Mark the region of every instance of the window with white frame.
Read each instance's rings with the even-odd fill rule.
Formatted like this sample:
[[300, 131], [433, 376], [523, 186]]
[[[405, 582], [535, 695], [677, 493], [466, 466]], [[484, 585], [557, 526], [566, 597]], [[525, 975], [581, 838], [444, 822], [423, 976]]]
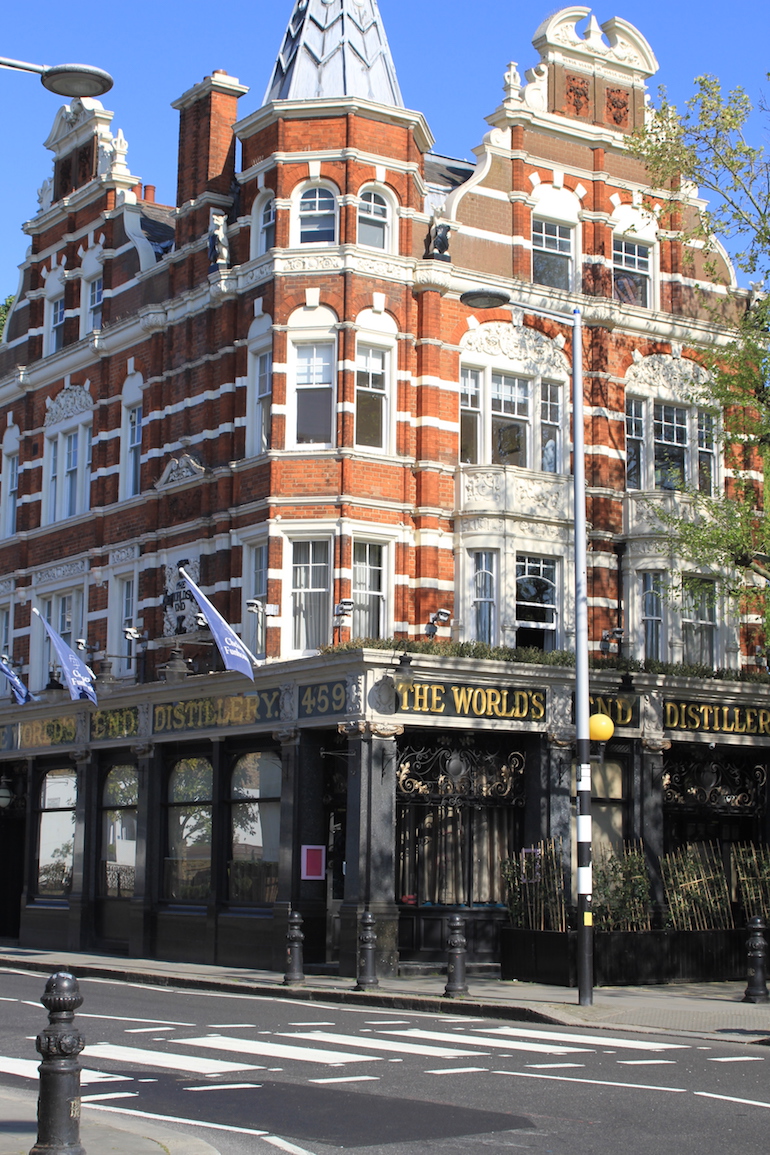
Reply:
[[563, 386], [559, 383], [530, 378], [508, 373], [463, 367], [461, 371], [460, 392], [460, 461], [465, 464], [494, 464], [513, 465], [555, 473], [562, 469]]
[[88, 295], [87, 331], [101, 330], [102, 324], [103, 284], [103, 278], [100, 276], [86, 283], [86, 288]]
[[50, 314], [49, 353], [54, 353], [61, 350], [64, 345], [64, 335], [65, 307], [64, 294], [50, 301]]
[[705, 579], [690, 577], [685, 580], [681, 617], [682, 627], [683, 658], [684, 664], [703, 665], [713, 668], [715, 656], [716, 614], [716, 589], [714, 583]]
[[315, 650], [329, 641], [331, 615], [330, 611], [331, 583], [331, 542], [327, 539], [317, 540], [295, 540], [292, 544], [292, 598], [293, 648], [298, 651]]
[[519, 554], [516, 563], [516, 646], [520, 648], [530, 647], [547, 652], [557, 649], [557, 628], [558, 622], [556, 572], [557, 563], [554, 559]]
[[716, 491], [716, 438], [715, 419], [711, 413], [684, 405], [678, 405], [638, 398], [626, 397], [626, 487], [630, 490], [655, 489], [677, 491], [691, 489], [710, 496]]
[[247, 616], [250, 631], [247, 643], [256, 657], [263, 657], [266, 652], [266, 612], [268, 585], [268, 544], [264, 542], [251, 547], [249, 552], [250, 558], [249, 572], [250, 576], [250, 584], [247, 595], [249, 601], [253, 603]]
[[[4, 661], [12, 663], [11, 611], [9, 605], [0, 607], [0, 655]], [[10, 687], [5, 677], [0, 677], [0, 693], [5, 695], [10, 693]]]
[[646, 572], [641, 575], [641, 597], [642, 619], [643, 649], [644, 659], [658, 661], [665, 660], [663, 648], [664, 633], [663, 628], [663, 572]]
[[[83, 613], [84, 599], [82, 587], [41, 596], [39, 606], [41, 615], [60, 635], [70, 648], [75, 648], [77, 639], [83, 637]], [[56, 653], [53, 649], [48, 634], [41, 628], [36, 632], [40, 640], [42, 657], [40, 669], [40, 684], [44, 685], [54, 673], [61, 674]]]
[[616, 236], [613, 240], [613, 294], [616, 301], [647, 308], [651, 305], [650, 279], [651, 275], [651, 246], [634, 240]]
[[90, 506], [91, 461], [92, 451], [92, 432], [90, 423], [77, 425], [52, 434], [46, 439], [45, 456], [46, 491], [46, 519], [48, 524], [86, 512]]
[[388, 354], [386, 350], [359, 343], [357, 350], [356, 373], [355, 441], [360, 446], [376, 449], [386, 449], [388, 426], [387, 388], [388, 384]]
[[381, 544], [356, 540], [353, 545], [353, 581], [352, 585], [353, 601], [352, 632], [354, 637], [365, 638], [380, 638], [385, 636], [386, 615], [385, 608], [385, 547]]
[[296, 420], [295, 439], [296, 445], [313, 444], [333, 444], [332, 426], [335, 370], [335, 345], [333, 341], [297, 344], [295, 348], [296, 364], [295, 385]]
[[322, 186], [313, 186], [302, 193], [299, 204], [299, 244], [334, 244], [336, 240], [336, 197], [330, 189]]
[[3, 466], [3, 487], [4, 493], [3, 526], [5, 536], [11, 536], [16, 533], [17, 519], [19, 465], [19, 453], [10, 453], [5, 455]]
[[127, 410], [126, 417], [127, 428], [126, 439], [125, 497], [137, 496], [141, 490], [142, 420], [143, 422], [142, 405], [136, 405]]
[[382, 250], [389, 250], [389, 206], [387, 200], [381, 194], [371, 190], [362, 193], [358, 209], [358, 244]]
[[256, 399], [254, 437], [254, 446], [256, 453], [266, 452], [270, 447], [272, 392], [272, 351], [266, 351], [256, 355], [254, 368], [256, 381], [255, 395]]
[[118, 579], [118, 586], [120, 602], [120, 647], [119, 674], [128, 675], [134, 672], [135, 643], [131, 637], [126, 635], [126, 631], [136, 626], [136, 587], [134, 575]]
[[574, 229], [569, 226], [549, 221], [533, 218], [532, 225], [532, 256], [533, 282], [569, 292], [573, 286], [573, 277], [574, 260], [573, 252], [574, 238]]
[[258, 255], [264, 254], [275, 247], [276, 217], [275, 200], [271, 197], [261, 208], [259, 216], [259, 228]]
[[471, 552], [472, 578], [471, 611], [473, 640], [491, 645], [495, 644], [497, 632], [496, 623], [496, 581], [497, 559], [494, 551], [483, 550]]

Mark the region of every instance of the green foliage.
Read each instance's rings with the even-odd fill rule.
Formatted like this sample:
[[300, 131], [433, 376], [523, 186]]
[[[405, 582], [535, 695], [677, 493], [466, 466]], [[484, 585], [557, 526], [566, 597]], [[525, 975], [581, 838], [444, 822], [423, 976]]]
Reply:
[[625, 844], [620, 852], [608, 849], [598, 855], [593, 867], [593, 909], [595, 930], [603, 931], [639, 931], [651, 929], [651, 917], [652, 903], [649, 878], [644, 852], [641, 844]]
[[746, 919], [757, 916], [767, 919], [770, 915], [770, 847], [751, 844], [732, 844], [731, 853], [733, 873], [737, 879], [740, 899]]
[[734, 926], [726, 877], [718, 846], [706, 843], [686, 844], [678, 850], [659, 859], [668, 912], [668, 923], [676, 930], [730, 929]]

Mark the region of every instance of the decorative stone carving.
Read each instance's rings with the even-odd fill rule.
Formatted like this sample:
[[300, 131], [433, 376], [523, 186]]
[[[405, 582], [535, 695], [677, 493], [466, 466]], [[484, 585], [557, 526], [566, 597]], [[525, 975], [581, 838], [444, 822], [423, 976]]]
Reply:
[[501, 535], [504, 533], [505, 523], [502, 518], [490, 518], [481, 517], [475, 518], [463, 519], [462, 528], [463, 533], [483, 533], [491, 535]]
[[289, 682], [281, 684], [279, 694], [279, 707], [281, 720], [291, 720], [295, 718], [297, 713], [295, 704], [296, 688], [294, 683]]
[[175, 484], [198, 479], [206, 473], [205, 467], [190, 454], [186, 452], [175, 458], [171, 458], [160, 477], [155, 483], [155, 488], [160, 489]]
[[685, 399], [689, 399], [694, 392], [705, 391], [710, 381], [710, 376], [708, 371], [694, 361], [665, 354], [653, 354], [636, 361], [629, 369], [626, 375], [626, 382], [629, 387], [645, 387], [658, 392], [662, 386]]
[[38, 190], [37, 194], [37, 198], [39, 206], [39, 212], [45, 212], [50, 209], [53, 201], [53, 181], [50, 179], [46, 179]]
[[399, 724], [375, 723], [370, 724], [370, 732], [373, 737], [393, 739], [404, 733], [404, 726]]
[[208, 250], [210, 266], [210, 271], [228, 269], [230, 262], [230, 251], [227, 230], [227, 214], [212, 211], [209, 228], [208, 239]]
[[120, 547], [109, 552], [109, 562], [110, 566], [119, 565], [129, 561], [135, 560], [139, 555], [139, 547], [133, 544], [128, 546]]
[[473, 473], [465, 476], [465, 496], [467, 502], [478, 502], [486, 500], [496, 504], [504, 492], [504, 475], [500, 472], [493, 473]]
[[[178, 565], [165, 565], [165, 583], [163, 629], [163, 635], [167, 637], [195, 632], [198, 628], [197, 623], [198, 606], [184, 579], [180, 577]], [[189, 560], [179, 561], [194, 582], [198, 583], [200, 576], [200, 560]]]
[[346, 679], [346, 711], [349, 713], [358, 713], [362, 711], [363, 691], [363, 681], [361, 676], [357, 675], [348, 675]]
[[0, 595], [6, 595], [12, 593], [14, 590], [14, 578], [6, 578], [1, 580], [0, 581]]
[[492, 357], [503, 357], [517, 362], [524, 372], [539, 376], [553, 374], [562, 377], [569, 377], [569, 366], [566, 356], [553, 341], [534, 330], [526, 327], [516, 327], [505, 322], [488, 322], [465, 333], [461, 341], [461, 349], [482, 353]]
[[144, 314], [140, 316], [140, 326], [143, 332], [150, 333], [163, 330], [167, 327], [168, 321], [167, 314], [163, 311], [159, 310], [155, 310]]
[[580, 76], [568, 75], [566, 79], [566, 90], [565, 103], [575, 116], [587, 115], [590, 103], [589, 86], [588, 78]]
[[46, 401], [47, 411], [44, 423], [46, 428], [66, 419], [92, 410], [94, 403], [90, 394], [84, 386], [79, 385], [67, 384], [53, 401], [50, 397]]
[[628, 90], [609, 88], [606, 91], [606, 119], [612, 121], [620, 127], [628, 126], [630, 106]]
[[85, 574], [86, 570], [86, 559], [80, 558], [36, 571], [33, 575], [33, 585], [37, 586], [53, 582], [63, 581], [69, 578]]
[[369, 258], [355, 257], [349, 262], [350, 266], [363, 275], [403, 281], [407, 279], [408, 271], [404, 266], [395, 262], [391, 262]]
[[276, 272], [296, 272], [339, 271], [344, 266], [341, 257], [321, 254], [300, 256], [276, 260]]

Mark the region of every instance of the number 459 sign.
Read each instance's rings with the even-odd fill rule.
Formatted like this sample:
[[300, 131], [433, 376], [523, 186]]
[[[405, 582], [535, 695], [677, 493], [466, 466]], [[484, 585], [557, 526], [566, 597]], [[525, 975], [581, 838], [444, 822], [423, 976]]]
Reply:
[[299, 701], [299, 718], [305, 718], [344, 713], [346, 704], [346, 683], [342, 681], [298, 687]]

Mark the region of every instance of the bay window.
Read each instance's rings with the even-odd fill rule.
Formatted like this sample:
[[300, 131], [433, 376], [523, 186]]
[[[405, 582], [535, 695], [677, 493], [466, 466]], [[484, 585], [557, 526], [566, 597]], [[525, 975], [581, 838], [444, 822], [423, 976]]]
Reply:
[[563, 467], [563, 387], [561, 383], [488, 369], [462, 367], [460, 383], [460, 459], [463, 464], [497, 464], [519, 466], [551, 473], [559, 472]]
[[380, 638], [385, 636], [385, 602], [384, 547], [380, 544], [368, 542], [356, 541], [353, 546], [353, 580], [352, 587], [354, 604], [352, 622], [352, 632], [354, 637], [365, 638]]
[[331, 544], [329, 540], [294, 541], [292, 545], [292, 596], [293, 648], [298, 651], [315, 650], [329, 641], [330, 622], [331, 570]]
[[655, 489], [673, 491], [695, 490], [708, 496], [714, 495], [716, 483], [716, 422], [712, 413], [684, 405], [627, 397], [625, 415], [626, 441], [626, 487], [630, 490]]

